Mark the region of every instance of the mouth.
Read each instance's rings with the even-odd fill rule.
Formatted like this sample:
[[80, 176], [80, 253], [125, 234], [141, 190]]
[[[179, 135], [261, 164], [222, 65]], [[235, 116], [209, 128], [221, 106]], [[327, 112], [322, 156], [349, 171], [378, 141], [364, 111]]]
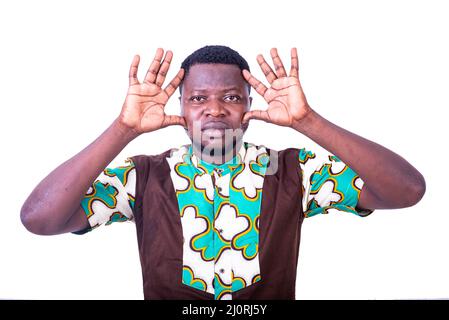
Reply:
[[231, 126], [224, 122], [218, 121], [210, 121], [212, 122], [208, 122], [203, 125], [202, 124], [201, 131], [203, 131], [203, 132], [207, 130], [208, 131], [214, 130], [223, 131], [227, 129], [232, 129]]
[[214, 140], [218, 139], [221, 140], [225, 137], [226, 131], [232, 129], [232, 127], [228, 124], [224, 122], [220, 121], [209, 121], [211, 122], [204, 123], [201, 128], [201, 132], [205, 139], [208, 140]]

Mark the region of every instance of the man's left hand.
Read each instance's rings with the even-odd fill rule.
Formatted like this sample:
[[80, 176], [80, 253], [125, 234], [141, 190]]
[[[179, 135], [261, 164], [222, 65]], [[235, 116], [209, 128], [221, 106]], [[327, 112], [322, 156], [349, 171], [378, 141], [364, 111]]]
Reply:
[[311, 110], [304, 94], [299, 80], [298, 61], [298, 57], [296, 48], [291, 49], [291, 66], [290, 73], [288, 76], [283, 65], [275, 47], [270, 52], [275, 69], [274, 71], [261, 54], [257, 56], [257, 61], [271, 86], [270, 88], [266, 87], [262, 82], [257, 79], [247, 70], [243, 70], [243, 76], [249, 83], [265, 100], [268, 104], [267, 110], [254, 110], [246, 112], [243, 118], [243, 123], [247, 122], [251, 119], [257, 119], [278, 125], [292, 127], [295, 122], [300, 122]]

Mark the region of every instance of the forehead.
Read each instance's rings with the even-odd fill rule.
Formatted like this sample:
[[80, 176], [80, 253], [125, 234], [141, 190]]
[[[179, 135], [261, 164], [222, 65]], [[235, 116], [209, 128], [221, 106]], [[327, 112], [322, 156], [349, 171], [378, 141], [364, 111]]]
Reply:
[[214, 90], [235, 87], [243, 90], [246, 86], [246, 82], [243, 77], [240, 69], [237, 65], [217, 64], [197, 64], [190, 67], [188, 75], [184, 78], [183, 85], [183, 90]]

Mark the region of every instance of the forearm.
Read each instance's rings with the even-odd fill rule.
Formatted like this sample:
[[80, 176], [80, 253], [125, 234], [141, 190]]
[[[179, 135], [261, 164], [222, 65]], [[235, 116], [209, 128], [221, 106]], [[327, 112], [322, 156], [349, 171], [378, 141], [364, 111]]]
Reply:
[[305, 135], [330, 152], [334, 154], [360, 175], [364, 181], [366, 186], [375, 196], [379, 201], [379, 207], [401, 207], [411, 205], [417, 202], [421, 198], [425, 188], [425, 184], [423, 176], [409, 163], [405, 159], [386, 148], [376, 143], [348, 131], [330, 122], [312, 110], [311, 110], [305, 118], [299, 122], [294, 123], [293, 128]]
[[82, 198], [89, 187], [102, 171], [123, 149], [136, 135], [132, 133], [123, 126], [116, 119], [110, 127], [93, 142], [83, 150], [73, 157], [62, 164], [53, 171], [37, 185], [25, 202], [21, 211], [21, 217], [24, 224], [31, 231], [44, 234], [57, 233], [58, 230], [62, 229], [74, 213], [78, 211]]

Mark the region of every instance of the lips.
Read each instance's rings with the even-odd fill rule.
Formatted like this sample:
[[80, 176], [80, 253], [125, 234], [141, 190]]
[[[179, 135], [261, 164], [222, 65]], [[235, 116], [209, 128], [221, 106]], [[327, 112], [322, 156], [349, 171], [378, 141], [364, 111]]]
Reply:
[[204, 131], [210, 129], [222, 130], [231, 128], [231, 126], [224, 122], [218, 121], [210, 121], [212, 122], [208, 122], [202, 125], [201, 130]]

